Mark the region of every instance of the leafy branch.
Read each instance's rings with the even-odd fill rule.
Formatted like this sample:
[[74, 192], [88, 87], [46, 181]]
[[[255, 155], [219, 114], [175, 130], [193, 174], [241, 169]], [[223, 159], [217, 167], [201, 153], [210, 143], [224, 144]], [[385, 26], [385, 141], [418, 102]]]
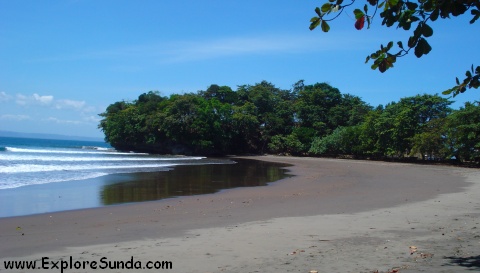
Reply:
[[467, 76], [466, 77], [461, 84], [457, 76], [456, 81], [457, 85], [447, 90], [441, 93], [445, 95], [449, 95], [452, 94], [454, 98], [457, 94], [464, 93], [467, 89], [468, 88], [473, 88], [478, 89], [480, 86], [480, 66], [477, 66], [474, 71], [474, 66], [472, 65], [470, 70], [467, 70], [465, 74]]
[[[412, 24], [416, 23], [416, 27], [405, 45], [402, 41], [397, 41], [398, 50], [392, 54], [394, 44], [392, 40], [386, 46], [381, 45], [379, 50], [367, 56], [365, 63], [373, 61], [371, 68], [374, 70], [378, 69], [382, 73], [393, 67], [399, 57], [405, 56], [413, 49], [414, 55], [418, 58], [428, 54], [432, 49], [426, 38], [433, 36], [433, 29], [428, 23], [433, 22], [440, 18], [445, 19], [462, 15], [469, 10], [472, 16], [470, 24], [475, 23], [480, 17], [480, 0], [418, 0], [416, 3], [408, 0], [367, 0], [368, 4], [363, 5], [363, 10], [356, 8], [352, 11], [355, 17], [355, 23], [354, 25], [357, 30], [362, 30], [366, 22], [369, 29], [378, 10], [382, 10], [379, 15], [382, 19], [382, 25], [389, 27], [396, 25], [397, 29], [401, 28], [407, 32], [412, 28]], [[354, 5], [357, 0], [353, 0], [347, 4], [343, 4], [343, 0], [328, 0], [328, 2], [323, 4], [320, 8], [315, 9], [316, 15], [310, 21], [310, 30], [314, 30], [316, 27], [320, 26], [323, 32], [328, 32], [330, 28], [329, 22], [335, 20], [343, 12], [348, 8]], [[453, 92], [454, 94], [463, 93], [467, 88], [478, 88], [478, 70], [474, 71], [472, 66], [471, 71], [467, 71], [467, 77], [461, 85], [458, 79], [456, 86], [444, 92], [449, 94]], [[375, 7], [374, 11], [370, 16], [368, 9], [369, 5]], [[337, 13], [332, 17], [330, 16], [334, 13]]]

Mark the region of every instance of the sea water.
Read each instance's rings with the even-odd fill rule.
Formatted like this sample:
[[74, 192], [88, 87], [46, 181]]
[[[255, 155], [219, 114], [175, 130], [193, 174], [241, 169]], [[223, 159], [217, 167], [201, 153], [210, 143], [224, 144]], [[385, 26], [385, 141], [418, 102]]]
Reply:
[[181, 165], [222, 163], [217, 160], [213, 160], [203, 157], [169, 156], [152, 155], [144, 153], [122, 152], [117, 151], [104, 142], [65, 140], [0, 137], [0, 190], [27, 186], [32, 185], [73, 181], [79, 181], [119, 173], [152, 172], [169, 170], [172, 166]]
[[18, 138], [0, 137], [0, 217], [8, 217], [97, 207], [127, 203], [151, 201], [182, 196], [214, 193], [228, 188], [263, 186], [288, 176], [284, 164], [242, 159], [222, 159], [187, 156], [171, 156], [117, 151], [104, 142]]

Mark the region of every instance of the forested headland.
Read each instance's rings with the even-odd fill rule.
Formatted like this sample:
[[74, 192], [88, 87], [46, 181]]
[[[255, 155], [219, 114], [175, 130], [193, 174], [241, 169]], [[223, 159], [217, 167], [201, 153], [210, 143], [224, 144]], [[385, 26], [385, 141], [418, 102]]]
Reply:
[[464, 161], [473, 161], [480, 156], [480, 106], [479, 102], [467, 103], [457, 111], [451, 108], [452, 101], [438, 95], [423, 94], [403, 98], [399, 101], [373, 107], [356, 95], [344, 94], [325, 82], [306, 86], [303, 81], [296, 82], [289, 91], [275, 87], [272, 83], [264, 81], [253, 85], [241, 85], [235, 90], [227, 86], [213, 85], [196, 93], [174, 94], [167, 97], [153, 91], [141, 94], [134, 102], [118, 101], [108, 106], [105, 112], [100, 114], [102, 118], [98, 127], [105, 133], [105, 140], [118, 150], [124, 150], [164, 154], [213, 155], [244, 154], [279, 154], [321, 156], [345, 156], [361, 158], [406, 158], [415, 157], [426, 160], [442, 160], [454, 158]]

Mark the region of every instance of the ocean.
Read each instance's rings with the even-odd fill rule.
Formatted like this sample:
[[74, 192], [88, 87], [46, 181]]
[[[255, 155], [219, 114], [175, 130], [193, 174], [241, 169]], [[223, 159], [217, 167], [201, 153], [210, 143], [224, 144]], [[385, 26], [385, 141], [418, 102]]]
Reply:
[[117, 152], [105, 142], [20, 138], [0, 137], [0, 190], [38, 184], [54, 183], [94, 178], [117, 173], [153, 172], [170, 170], [170, 167], [180, 165], [202, 164], [223, 163], [218, 160], [212, 160], [204, 157], [162, 156], [139, 153]]
[[289, 176], [284, 168], [285, 164], [273, 163], [253, 160], [183, 156], [171, 156], [140, 153], [119, 152], [103, 142], [0, 137], [0, 217], [9, 217], [98, 207], [137, 202], [152, 201], [183, 196], [213, 193], [229, 188], [263, 186], [269, 183]]

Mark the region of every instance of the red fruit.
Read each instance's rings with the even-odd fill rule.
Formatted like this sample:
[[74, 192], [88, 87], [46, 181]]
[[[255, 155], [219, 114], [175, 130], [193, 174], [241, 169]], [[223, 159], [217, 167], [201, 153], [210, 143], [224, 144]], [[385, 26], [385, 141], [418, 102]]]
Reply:
[[365, 21], [365, 16], [364, 16], [360, 17], [360, 18], [356, 20], [355, 24], [355, 28], [358, 30], [359, 30], [363, 29]]

